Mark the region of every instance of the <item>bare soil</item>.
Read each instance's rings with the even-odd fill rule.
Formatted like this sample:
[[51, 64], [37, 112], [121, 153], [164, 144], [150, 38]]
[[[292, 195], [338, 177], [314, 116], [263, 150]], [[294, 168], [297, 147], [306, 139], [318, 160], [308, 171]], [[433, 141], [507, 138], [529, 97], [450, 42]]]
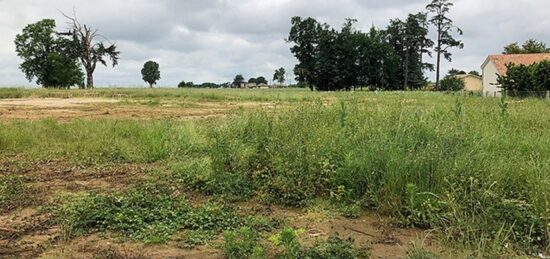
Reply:
[[120, 99], [94, 98], [26, 98], [22, 99], [0, 99], [0, 121], [54, 119], [58, 120], [115, 118], [120, 119], [151, 119], [170, 118], [187, 120], [222, 116], [240, 107], [247, 108], [272, 107], [271, 103], [241, 102], [193, 102], [182, 100], [176, 100], [160, 103], [150, 103], [143, 101]]

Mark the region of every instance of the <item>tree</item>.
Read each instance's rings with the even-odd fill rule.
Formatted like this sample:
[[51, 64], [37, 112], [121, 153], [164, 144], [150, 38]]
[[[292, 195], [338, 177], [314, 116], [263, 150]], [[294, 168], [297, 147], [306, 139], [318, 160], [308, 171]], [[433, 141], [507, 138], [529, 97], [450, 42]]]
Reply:
[[180, 88], [185, 88], [187, 86], [185, 81], [181, 81], [178, 85], [177, 87]]
[[50, 19], [45, 19], [36, 23], [28, 25], [23, 29], [22, 33], [17, 35], [15, 41], [17, 55], [23, 59], [20, 68], [25, 74], [26, 78], [31, 81], [36, 77], [36, 83], [46, 88], [57, 87], [68, 88], [74, 85], [80, 85], [83, 81], [83, 73], [77, 62], [76, 56], [71, 55], [73, 46], [71, 41], [61, 37], [55, 32], [56, 25], [54, 20]]
[[99, 35], [97, 31], [86, 25], [81, 25], [77, 19], [76, 16], [72, 17], [63, 14], [69, 21], [69, 25], [70, 27], [69, 32], [62, 34], [72, 37], [73, 41], [77, 43], [75, 50], [75, 53], [79, 58], [86, 71], [86, 87], [93, 90], [94, 86], [93, 72], [94, 73], [98, 62], [107, 67], [107, 56], [111, 61], [113, 67], [119, 64], [118, 63], [120, 53], [117, 49], [116, 44], [112, 43], [107, 45], [102, 41], [96, 41], [96, 37], [104, 37]]
[[392, 20], [386, 31], [389, 43], [394, 49], [395, 53], [399, 58], [400, 70], [399, 83], [401, 87], [394, 87], [397, 89], [418, 89], [424, 86], [427, 80], [424, 75], [424, 69], [433, 70], [433, 65], [428, 63], [423, 63], [423, 55], [427, 54], [431, 56], [429, 49], [434, 43], [428, 37], [428, 25], [427, 16], [425, 13], [410, 14], [405, 22], [398, 19]]
[[149, 83], [151, 89], [154, 86], [161, 77], [158, 63], [154, 61], [147, 61], [144, 65], [141, 71], [142, 77], [142, 78], [145, 82]]
[[301, 17], [294, 17], [290, 20], [292, 25], [287, 42], [291, 42], [295, 44], [291, 47], [291, 51], [295, 56], [299, 62], [294, 69], [294, 73], [298, 82], [303, 82], [310, 86], [310, 90], [314, 90], [318, 73], [316, 70], [316, 64], [317, 64], [319, 48], [318, 49], [319, 41], [319, 37], [320, 31], [324, 28], [315, 19], [311, 18], [302, 19]]
[[250, 78], [248, 81], [249, 84], [256, 84], [257, 82], [256, 78]]
[[448, 75], [452, 76], [459, 75], [463, 75], [468, 74], [465, 71], [456, 69], [457, 68], [452, 68], [448, 71]]
[[257, 78], [256, 79], [256, 83], [259, 85], [267, 85], [268, 83], [268, 82], [265, 77], [261, 76]]
[[543, 53], [550, 53], [550, 48], [547, 47], [545, 43], [541, 42], [536, 41], [538, 40], [533, 39], [529, 39], [521, 46], [516, 42], [508, 45], [504, 47], [504, 51], [503, 54], [522, 54]]
[[237, 74], [239, 75], [236, 75], [233, 82], [233, 86], [239, 88], [237, 87], [241, 87], [239, 86], [245, 82], [244, 76], [243, 78], [242, 74]]
[[444, 91], [460, 91], [464, 90], [465, 86], [465, 82], [461, 79], [455, 76], [449, 75], [448, 74], [441, 82], [441, 90]]
[[508, 64], [507, 67], [508, 70], [506, 75], [502, 76], [499, 75], [497, 81], [505, 91], [506, 90], [510, 96], [521, 96], [538, 95], [545, 96], [546, 91], [550, 91], [550, 61], [545, 61], [529, 65], [520, 65]]
[[426, 8], [433, 15], [429, 22], [436, 27], [437, 38], [435, 50], [436, 54], [436, 90], [439, 90], [440, 73], [441, 65], [441, 55], [448, 61], [452, 61], [452, 55], [449, 50], [454, 47], [463, 48], [464, 46], [462, 42], [454, 38], [451, 33], [454, 29], [460, 36], [464, 32], [459, 28], [453, 25], [453, 21], [447, 16], [453, 4], [450, 0], [433, 0]]
[[273, 78], [273, 81], [278, 82], [276, 83], [283, 84], [285, 81], [285, 76], [286, 72], [285, 68], [282, 67], [276, 70], [275, 71]]
[[473, 70], [471, 71], [467, 74], [476, 76], [480, 77], [483, 75], [479, 74], [481, 73], [475, 70]]

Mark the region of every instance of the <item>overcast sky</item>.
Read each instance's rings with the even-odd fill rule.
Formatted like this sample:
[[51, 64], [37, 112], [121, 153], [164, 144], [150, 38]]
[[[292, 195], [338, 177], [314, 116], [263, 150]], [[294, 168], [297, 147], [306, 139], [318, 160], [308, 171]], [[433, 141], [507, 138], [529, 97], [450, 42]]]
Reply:
[[[429, 0], [184, 0], [20, 0], [0, 0], [0, 86], [32, 86], [17, 67], [21, 61], [15, 54], [14, 37], [28, 24], [47, 18], [54, 18], [61, 30], [66, 22], [57, 10], [71, 13], [75, 10], [81, 22], [99, 29], [101, 34], [118, 44], [118, 48], [122, 52], [120, 64], [117, 68], [98, 68], [95, 75], [96, 85], [105, 86], [146, 86], [139, 73], [144, 61], [154, 60], [160, 63], [162, 78], [158, 85], [173, 86], [182, 80], [198, 83], [206, 81], [220, 83], [231, 81], [238, 72], [247, 78], [261, 76], [271, 79], [274, 70], [282, 66], [291, 72], [296, 62], [289, 50], [290, 45], [283, 40], [288, 36], [291, 16], [310, 16], [339, 28], [346, 17], [359, 19], [357, 27], [366, 31], [372, 24], [383, 29], [392, 18], [405, 18], [408, 13], [423, 11]], [[466, 47], [462, 50], [453, 50], [454, 58], [452, 64], [444, 63], [444, 71], [452, 67], [467, 70], [478, 70], [487, 55], [501, 52], [504, 44], [534, 38], [550, 44], [550, 0], [456, 0], [451, 15], [457, 25], [464, 30], [463, 40]]]

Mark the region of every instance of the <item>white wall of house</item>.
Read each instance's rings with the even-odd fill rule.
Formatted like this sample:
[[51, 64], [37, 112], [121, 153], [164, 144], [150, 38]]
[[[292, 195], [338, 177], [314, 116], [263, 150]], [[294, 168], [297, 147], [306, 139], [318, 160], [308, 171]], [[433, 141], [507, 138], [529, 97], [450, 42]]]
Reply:
[[497, 76], [498, 72], [496, 66], [490, 61], [486, 63], [486, 65], [482, 68], [483, 78], [483, 91], [484, 95], [493, 96], [497, 93], [496, 95], [500, 97], [500, 93], [501, 89], [499, 87], [498, 89], [497, 80]]

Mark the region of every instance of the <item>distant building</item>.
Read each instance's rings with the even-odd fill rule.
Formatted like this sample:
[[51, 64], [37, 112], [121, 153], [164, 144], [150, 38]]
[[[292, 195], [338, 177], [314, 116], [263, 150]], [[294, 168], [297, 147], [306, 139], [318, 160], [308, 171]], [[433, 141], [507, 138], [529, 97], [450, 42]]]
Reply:
[[546, 60], [550, 60], [550, 53], [541, 53], [539, 54], [524, 54], [502, 55], [490, 55], [485, 61], [482, 66], [483, 76], [483, 91], [484, 95], [489, 96], [500, 96], [501, 89], [500, 89], [497, 81], [498, 75], [502, 76], [507, 74], [507, 64], [524, 65], [530, 65], [541, 62]]
[[453, 77], [458, 78], [464, 81], [465, 85], [465, 91], [476, 92], [480, 92], [483, 90], [482, 77], [476, 75], [468, 74], [458, 74]]

